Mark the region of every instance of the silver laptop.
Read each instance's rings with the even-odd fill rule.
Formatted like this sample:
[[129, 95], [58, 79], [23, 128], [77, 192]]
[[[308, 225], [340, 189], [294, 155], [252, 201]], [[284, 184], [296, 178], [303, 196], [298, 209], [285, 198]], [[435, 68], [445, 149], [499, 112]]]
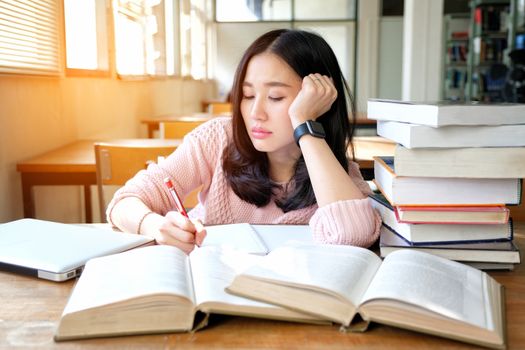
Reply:
[[116, 253], [154, 243], [152, 238], [135, 234], [115, 232], [108, 226], [98, 228], [33, 219], [21, 219], [0, 225], [0, 270], [23, 274], [54, 281], [64, 281], [80, 275], [85, 263], [92, 258]]

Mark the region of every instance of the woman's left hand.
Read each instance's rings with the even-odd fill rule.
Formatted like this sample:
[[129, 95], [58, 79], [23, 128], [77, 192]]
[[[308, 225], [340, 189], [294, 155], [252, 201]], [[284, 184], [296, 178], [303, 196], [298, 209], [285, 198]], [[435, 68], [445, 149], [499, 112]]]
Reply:
[[331, 78], [327, 76], [316, 73], [314, 74], [310, 74], [303, 78], [302, 87], [295, 99], [290, 106], [288, 111], [294, 128], [308, 120], [315, 120], [320, 116], [328, 111], [337, 97], [337, 91]]

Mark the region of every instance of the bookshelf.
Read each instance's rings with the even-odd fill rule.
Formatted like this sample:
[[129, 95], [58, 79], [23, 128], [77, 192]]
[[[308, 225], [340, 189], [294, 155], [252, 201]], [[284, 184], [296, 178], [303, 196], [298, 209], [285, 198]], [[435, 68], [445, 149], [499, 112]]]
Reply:
[[509, 46], [509, 52], [515, 49], [525, 49], [525, 0], [511, 0], [510, 3], [509, 26], [509, 32], [508, 36]]
[[525, 0], [511, 0], [509, 22], [509, 33], [508, 37], [509, 45], [509, 76], [505, 89], [506, 96], [509, 102], [525, 103]]
[[469, 37], [470, 13], [452, 13], [444, 16], [444, 21], [443, 25], [444, 31], [444, 55], [443, 70], [444, 74], [442, 82], [442, 99], [447, 100], [461, 101], [465, 99], [465, 91], [467, 79], [467, 63], [469, 44]]
[[509, 29], [512, 23], [509, 19], [510, 15], [510, 0], [472, 0], [469, 5], [471, 9], [470, 18], [470, 36], [467, 66], [467, 86], [465, 99], [470, 100], [476, 100], [488, 102], [500, 102], [504, 100], [502, 92], [506, 79], [508, 67], [508, 44], [510, 34], [514, 29]]

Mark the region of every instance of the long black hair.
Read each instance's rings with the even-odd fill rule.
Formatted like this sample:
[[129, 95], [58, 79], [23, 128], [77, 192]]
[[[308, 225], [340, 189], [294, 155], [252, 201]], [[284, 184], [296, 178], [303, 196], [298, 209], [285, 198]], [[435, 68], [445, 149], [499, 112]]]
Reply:
[[[334, 52], [323, 38], [316, 34], [300, 30], [279, 29], [265, 33], [253, 42], [245, 52], [237, 68], [231, 92], [233, 137], [234, 142], [225, 148], [223, 155], [223, 167], [229, 185], [240, 198], [259, 207], [266, 206], [270, 202], [273, 192], [281, 186], [272, 181], [269, 176], [269, 163], [266, 153], [258, 151], [254, 148], [245, 126], [240, 107], [243, 96], [243, 84], [249, 62], [256, 55], [267, 52], [273, 53], [282, 59], [302, 78], [313, 72], [332, 77], [338, 95], [330, 110], [317, 119], [324, 127], [326, 134], [326, 141], [337, 159], [344, 169], [348, 172], [348, 163], [347, 152], [353, 153], [351, 142], [355, 123], [355, 102], [341, 71]], [[307, 207], [316, 203], [316, 199], [302, 155], [297, 162], [292, 180], [293, 190], [284, 197], [274, 199], [276, 203], [284, 212]], [[352, 110], [350, 115], [348, 109]]]

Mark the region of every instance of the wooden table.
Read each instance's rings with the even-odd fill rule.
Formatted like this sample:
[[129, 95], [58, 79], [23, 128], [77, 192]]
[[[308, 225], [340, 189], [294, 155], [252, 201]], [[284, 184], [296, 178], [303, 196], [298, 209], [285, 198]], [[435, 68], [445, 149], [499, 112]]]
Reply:
[[[21, 175], [23, 201], [24, 217], [29, 218], [35, 218], [35, 208], [33, 186], [66, 185], [79, 185], [84, 187], [85, 218], [87, 223], [93, 222], [92, 214], [90, 185], [96, 185], [96, 166], [94, 150], [94, 140], [80, 140], [59, 148], [18, 163], [17, 168]], [[139, 139], [120, 139], [118, 140], [103, 140], [109, 142], [131, 144], [135, 143], [146, 144], [170, 144], [175, 143], [179, 144], [181, 140]]]
[[[373, 324], [366, 333], [340, 333], [337, 326], [318, 326], [239, 317], [216, 316], [208, 327], [195, 333], [178, 333], [158, 335], [135, 336], [54, 343], [52, 338], [59, 319], [74, 284], [73, 281], [60, 283], [0, 272], [0, 349], [176, 349], [248, 349], [252, 348], [293, 349], [468, 349], [479, 349], [479, 347], [446, 339], [377, 324]], [[514, 271], [489, 272], [493, 277], [505, 286], [508, 350], [525, 348], [525, 267], [519, 264]], [[517, 223], [515, 239], [521, 250], [525, 249], [525, 223]]]
[[361, 168], [372, 169], [374, 168], [373, 156], [394, 156], [395, 143], [389, 140], [382, 137], [376, 136], [354, 136], [353, 141], [354, 149], [356, 160], [359, 164]]
[[363, 176], [365, 180], [372, 180], [374, 177], [374, 165], [373, 156], [394, 156], [395, 143], [382, 137], [376, 136], [355, 136], [353, 139], [355, 158], [360, 167]]

